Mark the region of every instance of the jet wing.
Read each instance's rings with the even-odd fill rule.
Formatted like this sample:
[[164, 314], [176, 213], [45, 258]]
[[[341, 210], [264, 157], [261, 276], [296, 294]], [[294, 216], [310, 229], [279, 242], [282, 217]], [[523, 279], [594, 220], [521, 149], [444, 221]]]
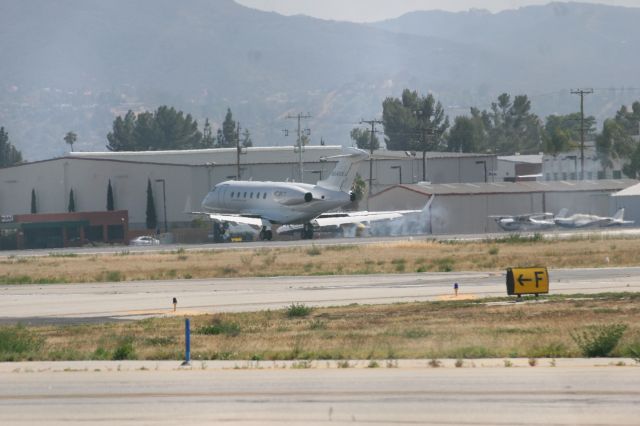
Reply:
[[371, 222], [396, 219], [403, 216], [402, 212], [396, 212], [392, 211], [384, 212], [377, 212], [359, 211], [361, 212], [344, 213], [324, 214], [311, 221], [319, 227], [334, 226], [339, 226], [349, 224], [359, 224], [365, 222]]
[[245, 224], [259, 229], [267, 222], [262, 219], [263, 218], [238, 215], [228, 214], [209, 213], [203, 212], [195, 212], [192, 214], [198, 214], [208, 216], [212, 220], [216, 222], [222, 223], [239, 224]]

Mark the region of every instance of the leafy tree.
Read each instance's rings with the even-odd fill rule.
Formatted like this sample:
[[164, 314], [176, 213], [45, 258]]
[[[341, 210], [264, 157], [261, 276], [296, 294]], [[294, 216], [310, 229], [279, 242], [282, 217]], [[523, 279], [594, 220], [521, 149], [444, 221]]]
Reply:
[[69, 131], [64, 137], [64, 141], [68, 144], [70, 145], [71, 152], [73, 152], [73, 144], [76, 142], [77, 138], [77, 134], [71, 131]]
[[75, 212], [75, 205], [74, 192], [72, 188], [70, 191], [69, 197], [68, 208], [68, 212]]
[[17, 164], [22, 162], [22, 156], [20, 152], [9, 142], [9, 138], [8, 134], [5, 130], [4, 127], [0, 127], [0, 167], [7, 167], [12, 165]]
[[352, 140], [356, 143], [357, 148], [365, 150], [372, 150], [371, 145], [373, 138], [373, 150], [379, 150], [380, 144], [378, 137], [374, 134], [372, 139], [371, 136], [371, 132], [372, 131], [356, 127], [351, 130], [350, 136]]
[[440, 150], [440, 136], [449, 128], [449, 121], [440, 102], [437, 102], [431, 93], [426, 96], [419, 96], [417, 92], [404, 89], [401, 99], [393, 98], [387, 98], [383, 103], [383, 123], [386, 137], [385, 141], [388, 149], [395, 150], [414, 150], [423, 152], [423, 180], [426, 180], [426, 152]]
[[607, 119], [604, 123], [602, 133], [596, 137], [596, 150], [604, 170], [613, 166], [613, 160], [628, 158], [634, 153], [634, 142], [630, 135], [628, 135], [623, 126], [614, 119]]
[[[544, 129], [542, 135], [544, 152], [555, 155], [561, 152], [569, 150], [577, 147], [581, 137], [581, 117], [579, 112], [566, 115], [551, 115], [546, 118]], [[585, 134], [585, 138], [592, 138], [595, 134], [595, 117], [589, 116], [584, 118]]]
[[235, 147], [237, 143], [238, 137], [236, 126], [236, 123], [233, 119], [232, 113], [229, 107], [223, 122], [221, 131], [218, 134], [217, 146], [222, 147]]
[[442, 134], [449, 126], [448, 118], [444, 116], [444, 111], [440, 102], [436, 102], [432, 94], [426, 96], [419, 96], [417, 92], [404, 89], [401, 99], [389, 97], [383, 101], [383, 124], [385, 131], [385, 140], [388, 150], [415, 150], [422, 151], [439, 149], [438, 138], [426, 138], [428, 133]]
[[31, 196], [31, 203], [30, 212], [31, 214], [35, 214], [37, 213], [37, 209], [36, 198], [35, 189], [32, 189]]
[[148, 178], [147, 192], [146, 209], [146, 229], [153, 229], [157, 228], [157, 218], [155, 204], [152, 189], [151, 182]]
[[615, 120], [618, 124], [622, 126], [626, 133], [630, 135], [636, 135], [640, 134], [640, 102], [637, 101], [632, 104], [631, 111], [629, 111], [627, 107], [623, 105], [620, 110], [616, 112]]
[[113, 211], [114, 209], [114, 199], [112, 187], [110, 178], [108, 182], [107, 195], [106, 210], [109, 211]]
[[139, 150], [136, 146], [136, 139], [134, 134], [136, 123], [136, 115], [129, 109], [123, 120], [123, 118], [119, 116], [114, 120], [112, 132], [108, 133], [107, 138], [109, 143], [108, 143], [107, 148], [111, 151], [135, 151]]
[[487, 118], [489, 138], [492, 151], [497, 154], [511, 154], [515, 152], [526, 153], [536, 153], [540, 151], [542, 141], [540, 120], [535, 114], [531, 113], [531, 103], [526, 95], [516, 95], [512, 102], [509, 94], [503, 92], [496, 101], [491, 104], [491, 111], [482, 114]]
[[196, 149], [205, 147], [202, 134], [198, 129], [197, 121], [193, 120], [190, 114], [185, 114], [181, 111], [176, 111], [173, 107], [161, 106], [154, 113], [144, 112], [136, 116], [132, 111], [128, 111], [124, 119], [117, 117], [113, 124], [112, 132], [107, 135], [108, 143], [107, 148], [112, 151], [121, 151], [128, 150], [132, 151], [186, 149]]
[[487, 139], [487, 134], [484, 123], [479, 110], [471, 108], [472, 117], [463, 116], [455, 117], [453, 125], [449, 131], [447, 138], [447, 150], [453, 152], [481, 152], [487, 149], [488, 140]]

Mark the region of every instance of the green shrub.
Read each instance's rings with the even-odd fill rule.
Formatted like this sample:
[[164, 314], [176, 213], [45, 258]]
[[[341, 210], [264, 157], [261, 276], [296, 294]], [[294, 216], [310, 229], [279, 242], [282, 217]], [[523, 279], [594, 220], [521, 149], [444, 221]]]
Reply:
[[121, 341], [120, 345], [115, 349], [111, 360], [132, 360], [136, 358], [135, 350], [133, 344], [133, 338], [126, 338]]
[[595, 325], [587, 327], [585, 330], [572, 332], [571, 337], [578, 346], [585, 357], [606, 357], [611, 353], [622, 337], [627, 328], [627, 324], [604, 324], [602, 325]]
[[290, 318], [299, 317], [303, 317], [308, 316], [311, 312], [312, 308], [305, 305], [301, 303], [292, 303], [287, 309], [287, 316]]
[[235, 337], [239, 335], [241, 330], [239, 325], [237, 323], [229, 322], [224, 321], [220, 319], [215, 319], [212, 325], [206, 326], [201, 327], [197, 332], [198, 334], [209, 335], [220, 335], [220, 334], [232, 337]]
[[27, 329], [21, 325], [3, 328], [0, 328], [0, 360], [5, 361], [10, 361], [22, 358], [25, 354], [39, 350], [43, 342], [43, 340], [35, 336]]

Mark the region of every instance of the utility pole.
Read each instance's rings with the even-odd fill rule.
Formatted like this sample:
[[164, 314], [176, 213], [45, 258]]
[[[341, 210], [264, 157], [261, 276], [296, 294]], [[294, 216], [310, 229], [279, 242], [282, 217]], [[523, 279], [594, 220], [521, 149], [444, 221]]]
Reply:
[[574, 89], [576, 90], [571, 90], [571, 94], [576, 94], [580, 96], [580, 110], [581, 118], [580, 135], [581, 139], [580, 150], [580, 157], [581, 163], [580, 180], [584, 180], [584, 118], [584, 95], [591, 94], [593, 93], [593, 89]]
[[[299, 158], [299, 182], [303, 182], [304, 175], [303, 164], [303, 160], [302, 153], [303, 149], [301, 135], [301, 120], [311, 118], [311, 115], [307, 113], [307, 114], [298, 113], [296, 116], [287, 115], [286, 119], [297, 119], [297, 143], [296, 145], [298, 150]], [[310, 135], [310, 129], [303, 129], [307, 136]]]
[[380, 120], [374, 120], [361, 120], [359, 124], [366, 124], [371, 125], [370, 138], [370, 145], [369, 149], [370, 153], [369, 162], [369, 185], [367, 201], [367, 211], [369, 208], [369, 198], [372, 194], [373, 170], [373, 159], [374, 145], [373, 143], [374, 139], [374, 135], [377, 131], [375, 129], [375, 125], [384, 123]]
[[238, 120], [237, 125], [237, 136], [236, 140], [237, 144], [236, 149], [237, 147], [236, 158], [236, 163], [237, 167], [236, 180], [240, 181], [241, 179], [240, 158], [241, 151], [240, 140], [240, 124]]

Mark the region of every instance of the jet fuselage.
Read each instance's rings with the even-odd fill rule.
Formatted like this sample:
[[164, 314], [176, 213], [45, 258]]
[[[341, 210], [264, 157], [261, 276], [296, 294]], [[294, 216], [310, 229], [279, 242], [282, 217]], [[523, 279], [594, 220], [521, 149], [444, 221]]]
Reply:
[[329, 189], [316, 185], [301, 183], [249, 181], [225, 181], [215, 186], [207, 195], [202, 203], [202, 208], [207, 212], [225, 214], [235, 214], [259, 217], [274, 224], [306, 224], [324, 212], [346, 205], [352, 201], [349, 193]]

